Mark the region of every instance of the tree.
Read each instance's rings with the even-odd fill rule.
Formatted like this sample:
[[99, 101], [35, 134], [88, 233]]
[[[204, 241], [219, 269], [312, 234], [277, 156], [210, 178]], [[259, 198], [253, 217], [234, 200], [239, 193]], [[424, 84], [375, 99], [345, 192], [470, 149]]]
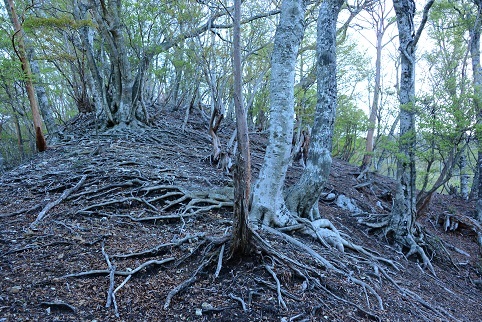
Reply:
[[24, 36], [23, 30], [15, 10], [13, 0], [5, 0], [5, 3], [7, 10], [11, 15], [11, 19], [15, 30], [14, 36], [12, 40], [15, 47], [15, 40], [17, 41], [18, 51], [17, 53], [22, 65], [22, 69], [25, 74], [25, 78], [26, 88], [32, 112], [34, 128], [36, 139], [36, 146], [38, 151], [41, 152], [46, 150], [47, 146], [42, 130], [43, 124], [40, 114], [37, 100], [32, 79], [32, 72], [27, 57], [27, 55], [23, 38]]
[[423, 18], [416, 33], [414, 27], [415, 4], [414, 0], [393, 0], [398, 25], [401, 62], [400, 89], [399, 99], [400, 103], [399, 157], [397, 164], [397, 170], [398, 182], [391, 214], [388, 220], [386, 234], [393, 234], [394, 242], [398, 245], [410, 248], [407, 257], [418, 253], [427, 267], [434, 273], [434, 271], [429, 259], [414, 237], [416, 214], [416, 191], [415, 182], [416, 178], [415, 157], [416, 138], [415, 117], [415, 62], [416, 46], [428, 17], [428, 12], [435, 0], [429, 0], [423, 9]]
[[293, 129], [294, 101], [294, 88], [296, 59], [304, 31], [305, 24], [304, 17], [306, 6], [304, 0], [283, 0], [280, 18], [276, 31], [271, 62], [269, 141], [262, 166], [260, 170], [259, 177], [253, 189], [250, 222], [282, 226], [288, 222], [290, 217], [284, 202], [283, 193], [284, 181], [289, 162]]
[[251, 166], [247, 120], [247, 115], [244, 107], [242, 93], [242, 76], [240, 27], [241, 17], [241, 0], [235, 0], [234, 4], [233, 31], [233, 65], [234, 87], [234, 100], [236, 115], [237, 140], [238, 144], [234, 177], [234, 216], [233, 239], [232, 253], [248, 254], [250, 249], [250, 230], [248, 224], [248, 207], [250, 194], [251, 172]]
[[344, 0], [328, 0], [323, 2], [320, 7], [317, 26], [317, 104], [313, 129], [311, 136], [307, 164], [298, 182], [288, 189], [286, 203], [289, 210], [303, 217], [313, 219], [319, 219], [318, 201], [329, 175], [332, 161], [331, 155], [333, 132], [337, 103], [336, 56], [336, 22]]
[[356, 106], [356, 102], [343, 95], [338, 95], [337, 109], [333, 132], [333, 145], [332, 156], [341, 158], [343, 160], [353, 163], [360, 160], [360, 154], [363, 153], [362, 146], [365, 144], [364, 139], [360, 134], [367, 131], [368, 127], [368, 119], [365, 112]]
[[454, 171], [464, 155], [467, 142], [466, 138], [473, 125], [475, 117], [473, 111], [470, 90], [470, 82], [467, 77], [468, 49], [467, 30], [472, 21], [462, 15], [463, 5], [446, 2], [439, 2], [432, 7], [427, 33], [434, 46], [422, 56], [429, 65], [429, 71], [425, 78], [430, 86], [429, 91], [418, 99], [417, 142], [416, 154], [418, 171], [417, 176], [417, 187], [419, 191], [417, 198], [417, 211], [419, 215], [425, 213], [430, 203], [433, 193], [452, 179]]
[[370, 167], [374, 145], [374, 136], [379, 105], [382, 82], [381, 84], [381, 76], [382, 50], [391, 40], [383, 45], [383, 38], [387, 29], [391, 25], [396, 21], [394, 20], [388, 20], [387, 17], [390, 14], [391, 10], [387, 10], [386, 6], [386, 2], [380, 2], [376, 10], [371, 11], [371, 16], [373, 20], [373, 26], [375, 27], [376, 35], [376, 41], [375, 45], [376, 51], [374, 89], [373, 96], [369, 116], [369, 126], [366, 138], [366, 147], [361, 166], [361, 173], [365, 172]]

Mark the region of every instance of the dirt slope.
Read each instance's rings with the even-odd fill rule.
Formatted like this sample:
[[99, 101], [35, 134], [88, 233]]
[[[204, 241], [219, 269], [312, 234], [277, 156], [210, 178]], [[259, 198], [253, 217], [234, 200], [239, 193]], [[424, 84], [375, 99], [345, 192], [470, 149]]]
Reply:
[[[348, 249], [345, 253], [324, 247], [312, 237], [296, 232], [287, 234], [316, 252], [322, 260], [314, 258], [299, 245], [266, 231], [258, 231], [269, 250], [258, 248], [250, 258], [229, 260], [226, 241], [232, 218], [229, 196], [231, 177], [209, 164], [210, 140], [202, 120], [192, 120], [184, 133], [180, 132], [182, 118], [162, 113], [154, 127], [138, 132], [95, 136], [92, 118], [82, 115], [68, 124], [66, 140], [0, 177], [0, 321], [344, 321], [482, 321], [482, 292], [474, 282], [482, 277], [481, 255], [472, 230], [462, 222], [457, 230], [445, 233], [442, 224], [445, 214], [472, 215], [473, 205], [455, 197], [436, 195], [429, 212], [418, 220], [430, 237], [436, 278], [420, 267], [416, 258], [406, 258], [383, 238], [372, 234], [353, 215], [330, 202], [320, 202], [321, 212], [351, 241], [366, 248], [371, 256]], [[371, 174], [371, 184], [356, 188], [357, 168], [335, 159], [327, 191], [348, 196], [364, 211], [372, 213], [386, 212], [391, 204], [387, 194], [394, 186], [390, 179]], [[266, 137], [260, 133], [252, 135], [254, 170], [259, 169]], [[294, 165], [288, 175], [288, 182], [295, 181], [302, 168]], [[224, 144], [231, 133], [226, 125], [221, 132]]]

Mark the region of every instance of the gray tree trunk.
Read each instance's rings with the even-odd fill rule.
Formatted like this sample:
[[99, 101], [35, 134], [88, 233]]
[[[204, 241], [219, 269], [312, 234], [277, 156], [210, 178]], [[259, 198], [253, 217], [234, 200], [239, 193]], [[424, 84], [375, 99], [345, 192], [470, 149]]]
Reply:
[[290, 159], [291, 145], [293, 130], [294, 100], [294, 84], [296, 60], [300, 44], [304, 34], [305, 22], [304, 18], [306, 6], [303, 0], [283, 0], [280, 18], [276, 31], [271, 63], [270, 108], [269, 142], [259, 176], [258, 180], [254, 186], [252, 197], [252, 206], [250, 214], [250, 221], [270, 225], [285, 225], [289, 220], [289, 215], [284, 202], [283, 193], [284, 180]]
[[474, 103], [477, 114], [477, 126], [476, 135], [478, 151], [477, 165], [478, 171], [478, 180], [472, 184], [479, 186], [478, 187], [476, 211], [477, 209], [477, 220], [482, 223], [482, 144], [482, 131], [478, 130], [482, 127], [482, 105], [480, 101], [482, 96], [482, 72], [480, 60], [480, 46], [482, 10], [482, 0], [474, 0], [477, 11], [474, 26], [469, 31], [470, 39], [469, 44], [472, 64], [474, 93]]
[[106, 1], [104, 0], [90, 0], [91, 12], [106, 46], [106, 53], [108, 54], [111, 65], [112, 79], [110, 90], [109, 111], [108, 113], [112, 113], [114, 126], [128, 127], [137, 125], [136, 113], [139, 105], [133, 94], [134, 80], [129, 60], [121, 22], [121, 0]]
[[399, 246], [409, 247], [410, 251], [407, 256], [418, 253], [422, 258], [425, 265], [429, 265], [433, 272], [430, 262], [421, 248], [417, 243], [414, 238], [416, 214], [416, 196], [415, 181], [416, 177], [415, 160], [416, 135], [415, 120], [415, 57], [416, 45], [427, 18], [428, 12], [434, 0], [428, 2], [424, 9], [424, 18], [416, 34], [413, 21], [415, 13], [415, 0], [393, 0], [394, 8], [396, 13], [399, 37], [401, 60], [400, 90], [399, 94], [400, 114], [399, 157], [397, 163], [397, 171], [398, 183], [391, 214], [388, 225], [388, 232], [393, 234], [394, 242]]
[[465, 200], [468, 200], [469, 196], [469, 176], [467, 172], [468, 171], [467, 160], [467, 148], [464, 144], [463, 150], [462, 150], [459, 162], [460, 178], [460, 193], [461, 197]]
[[414, 152], [416, 140], [415, 119], [415, 108], [414, 104], [415, 92], [415, 46], [413, 37], [415, 33], [413, 19], [415, 12], [415, 4], [413, 0], [393, 0], [396, 13], [398, 26], [401, 58], [401, 67], [399, 100], [400, 106], [400, 120], [399, 124], [400, 128], [399, 150], [400, 156], [397, 165], [397, 169], [398, 185], [390, 220], [389, 227], [394, 233], [395, 242], [399, 245], [410, 246], [415, 243], [413, 239], [413, 226], [416, 216], [416, 200], [415, 181], [416, 177], [415, 168], [415, 156]]
[[[97, 64], [93, 48], [93, 29], [88, 26], [83, 26], [80, 33], [83, 50], [85, 52], [87, 63], [90, 73], [86, 78], [86, 80], [89, 85], [95, 108], [96, 118], [101, 122], [102, 126], [109, 124], [113, 124], [113, 118], [108, 106], [104, 88], [105, 88], [103, 79], [101, 73]], [[87, 15], [90, 5], [81, 0], [75, 0], [74, 5], [74, 18], [78, 20], [87, 19]]]
[[298, 183], [287, 190], [286, 203], [289, 210], [307, 218], [316, 219], [320, 218], [317, 202], [328, 178], [332, 162], [331, 155], [333, 130], [337, 104], [336, 55], [336, 25], [339, 12], [344, 0], [324, 0], [321, 5], [318, 18], [317, 29], [317, 104], [314, 124], [310, 140], [310, 144], [306, 166]]

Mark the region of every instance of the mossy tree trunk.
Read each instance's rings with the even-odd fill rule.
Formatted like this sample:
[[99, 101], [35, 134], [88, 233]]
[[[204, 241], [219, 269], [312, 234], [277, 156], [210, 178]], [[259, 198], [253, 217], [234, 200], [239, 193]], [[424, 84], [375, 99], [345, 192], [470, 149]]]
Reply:
[[416, 33], [413, 20], [415, 13], [415, 0], [393, 0], [398, 25], [401, 61], [400, 88], [399, 96], [400, 112], [399, 155], [397, 163], [397, 171], [398, 183], [387, 231], [393, 238], [394, 242], [401, 247], [406, 247], [410, 249], [408, 255], [418, 254], [422, 257], [425, 264], [429, 264], [428, 258], [418, 244], [414, 237], [416, 214], [416, 192], [415, 181], [416, 177], [415, 158], [416, 139], [415, 116], [415, 61], [416, 45], [427, 19], [428, 11], [434, 1], [430, 0], [425, 7], [422, 22]]
[[286, 205], [290, 211], [299, 215], [312, 219], [319, 219], [318, 201], [329, 175], [332, 161], [331, 154], [333, 131], [337, 105], [336, 52], [336, 25], [339, 12], [344, 0], [326, 0], [321, 3], [317, 24], [317, 104], [314, 124], [310, 140], [310, 144], [306, 166], [299, 181], [293, 186], [288, 189], [286, 196]]

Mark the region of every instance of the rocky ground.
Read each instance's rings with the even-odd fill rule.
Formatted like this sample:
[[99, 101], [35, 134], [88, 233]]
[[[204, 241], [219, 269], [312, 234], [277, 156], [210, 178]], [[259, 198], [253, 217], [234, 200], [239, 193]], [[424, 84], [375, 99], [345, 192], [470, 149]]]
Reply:
[[[232, 223], [232, 177], [209, 163], [211, 147], [205, 120], [194, 117], [182, 133], [182, 116], [161, 113], [155, 126], [138, 131], [96, 135], [91, 117], [81, 115], [67, 124], [65, 140], [0, 177], [0, 321], [326, 321], [482, 321], [482, 258], [476, 239], [478, 230], [471, 219], [475, 206], [455, 196], [435, 195], [428, 212], [417, 220], [426, 233], [427, 251], [433, 263], [436, 277], [419, 265], [417, 258], [407, 258], [383, 237], [373, 233], [358, 221], [361, 215], [388, 212], [394, 183], [388, 178], [372, 174], [363, 181], [357, 181], [358, 168], [338, 160], [334, 161], [327, 191], [337, 197], [343, 195], [356, 204], [363, 213], [357, 214], [340, 207], [332, 200], [320, 201], [320, 210], [349, 242], [362, 248], [346, 248], [344, 252], [324, 246], [314, 238], [295, 230], [282, 233], [258, 229], [252, 256], [245, 258], [229, 258], [229, 236]], [[259, 170], [267, 135], [261, 133], [252, 133], [254, 173]], [[288, 183], [295, 181], [303, 168], [295, 164], [288, 173]], [[224, 144], [230, 137], [232, 125], [226, 122], [220, 132]], [[454, 229], [445, 231], [445, 223], [451, 224]]]

